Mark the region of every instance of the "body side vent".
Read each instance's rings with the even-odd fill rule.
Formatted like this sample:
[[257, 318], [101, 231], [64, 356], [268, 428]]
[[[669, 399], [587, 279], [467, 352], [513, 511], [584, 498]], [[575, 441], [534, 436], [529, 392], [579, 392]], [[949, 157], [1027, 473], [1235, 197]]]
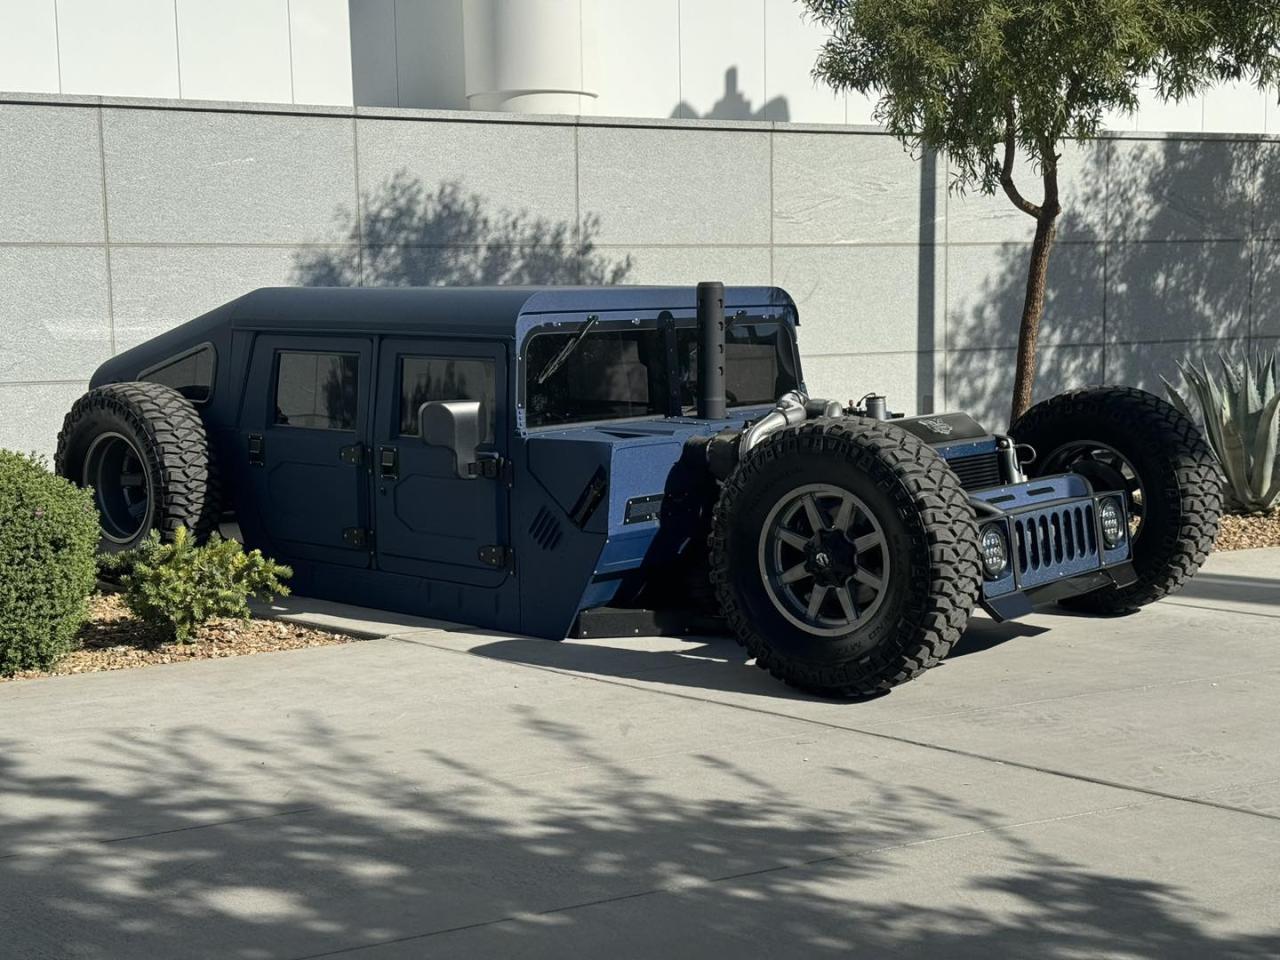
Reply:
[[563, 535], [560, 523], [547, 507], [543, 505], [535, 516], [529, 528], [529, 532], [536, 544], [544, 550], [550, 551], [555, 549], [561, 541]]

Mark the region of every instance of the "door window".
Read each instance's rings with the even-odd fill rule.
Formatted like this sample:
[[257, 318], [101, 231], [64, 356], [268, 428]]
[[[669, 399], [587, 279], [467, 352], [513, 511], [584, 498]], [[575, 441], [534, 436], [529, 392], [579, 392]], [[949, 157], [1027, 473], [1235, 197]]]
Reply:
[[491, 443], [494, 438], [495, 402], [495, 363], [491, 360], [475, 358], [431, 357], [410, 356], [401, 358], [401, 385], [399, 415], [399, 435], [404, 436], [419, 436], [418, 411], [423, 403], [435, 401], [473, 400], [480, 402], [481, 443]]
[[314, 429], [354, 431], [357, 417], [358, 379], [358, 354], [282, 351], [278, 355], [278, 364], [274, 420], [275, 424]]

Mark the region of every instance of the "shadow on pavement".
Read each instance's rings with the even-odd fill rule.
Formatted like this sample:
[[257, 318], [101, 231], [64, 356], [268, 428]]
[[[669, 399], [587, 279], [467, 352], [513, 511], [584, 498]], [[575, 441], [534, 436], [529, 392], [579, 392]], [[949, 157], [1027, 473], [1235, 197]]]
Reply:
[[[558, 642], [519, 638], [506, 638], [472, 648], [469, 652], [498, 660], [625, 680], [641, 680], [671, 685], [792, 700], [816, 700], [821, 698], [787, 687], [754, 666], [738, 643], [725, 636], [665, 640], [669, 648], [656, 650], [649, 647], [629, 646], [627, 639], [586, 643], [569, 640]], [[947, 659], [984, 652], [1014, 639], [1036, 637], [1047, 629], [1017, 622], [998, 623], [976, 616]]]
[[1220, 574], [1201, 570], [1176, 595], [1183, 599], [1222, 603], [1241, 603], [1280, 607], [1280, 580], [1273, 578]]
[[[661, 782], [662, 766], [621, 761], [601, 752], [595, 733], [528, 706], [480, 701], [474, 709], [515, 711], [520, 735], [569, 757], [573, 776], [503, 775], [458, 744], [401, 739], [393, 750], [377, 732], [359, 735], [306, 712], [260, 737], [225, 734], [203, 722], [132, 737], [103, 733], [91, 761], [55, 772], [32, 773], [29, 742], [0, 742], [0, 917], [8, 956], [251, 958], [311, 957], [389, 943], [396, 957], [422, 956], [438, 933], [465, 939], [484, 927], [506, 956], [563, 956], [560, 947], [619, 914], [599, 905], [629, 901], [630, 924], [606, 930], [612, 956], [698, 955], [700, 946], [736, 944], [740, 954], [844, 958], [860, 948], [868, 956], [1073, 958], [1109, 955], [1155, 960], [1277, 956], [1280, 935], [1231, 935], [1183, 888], [1149, 879], [1109, 874], [1037, 849], [1032, 834], [1008, 832], [1001, 814], [967, 805], [945, 790], [872, 782], [856, 771], [828, 768], [857, 806], [805, 803], [784, 778], [724, 758], [689, 756], [700, 767], [697, 789]], [[921, 857], [902, 849], [923, 839], [984, 833], [995, 850], [967, 868], [958, 889], [930, 889], [930, 878], [906, 879]]]

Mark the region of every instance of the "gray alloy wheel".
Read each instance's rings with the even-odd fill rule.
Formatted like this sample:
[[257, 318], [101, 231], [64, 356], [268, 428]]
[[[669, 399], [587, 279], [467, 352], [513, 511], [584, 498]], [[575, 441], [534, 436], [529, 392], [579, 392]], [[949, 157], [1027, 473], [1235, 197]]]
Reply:
[[758, 556], [761, 577], [769, 597], [780, 614], [799, 629], [821, 637], [843, 635], [855, 627], [861, 619], [872, 617], [884, 599], [890, 564], [884, 533], [872, 511], [853, 493], [831, 484], [819, 483], [801, 486], [780, 498], [768, 514], [760, 534]]

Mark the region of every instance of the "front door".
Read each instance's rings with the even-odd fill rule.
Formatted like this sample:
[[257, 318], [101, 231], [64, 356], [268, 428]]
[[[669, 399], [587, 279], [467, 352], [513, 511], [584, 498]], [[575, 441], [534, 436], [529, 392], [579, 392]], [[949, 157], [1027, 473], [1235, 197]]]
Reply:
[[[499, 344], [389, 338], [379, 348], [379, 383], [375, 412], [373, 461], [375, 542], [378, 568], [436, 580], [482, 587], [497, 587], [508, 577], [508, 490], [498, 465], [507, 454], [508, 416], [505, 348]], [[459, 477], [452, 450], [424, 444], [419, 432], [418, 410], [427, 401], [478, 400], [481, 419], [479, 455], [490, 462], [470, 477]]]
[[367, 458], [372, 347], [369, 339], [262, 335], [255, 342], [240, 432], [254, 489], [255, 522], [276, 556], [364, 567], [370, 562], [369, 469]]

